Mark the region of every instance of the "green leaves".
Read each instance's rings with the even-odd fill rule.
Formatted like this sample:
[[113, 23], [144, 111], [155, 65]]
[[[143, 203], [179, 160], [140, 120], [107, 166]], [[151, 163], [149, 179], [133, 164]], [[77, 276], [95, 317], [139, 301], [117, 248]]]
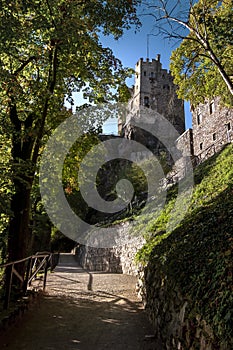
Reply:
[[93, 100], [94, 91], [98, 90], [95, 95], [101, 94], [108, 95], [110, 86], [123, 82], [128, 73], [122, 67], [120, 61], [116, 59], [109, 48], [103, 48], [99, 41], [100, 31], [117, 36], [123, 34], [123, 29], [133, 23], [138, 24], [135, 7], [138, 2], [94, 1], [83, 2], [77, 1], [66, 2], [55, 0], [37, 2], [24, 2], [23, 6], [20, 1], [10, 3], [3, 0], [2, 5], [0, 32], [1, 36], [0, 45], [0, 59], [2, 63], [0, 74], [5, 83], [5, 92], [11, 90], [11, 96], [17, 94], [18, 99], [22, 96], [29, 101], [29, 97], [24, 95], [30, 92], [32, 101], [41, 93], [45, 94], [50, 65], [50, 61], [56, 47], [58, 51], [56, 75], [56, 85], [60, 86], [61, 99], [70, 87], [68, 80], [73, 76], [72, 87], [79, 91], [87, 82], [91, 90], [89, 94]]
[[[134, 24], [138, 27], [139, 23], [136, 14], [136, 7], [141, 1], [92, 0], [88, 1], [73, 0], [69, 1], [59, 0], [16, 0], [12, 1], [2, 0], [0, 4], [0, 103], [1, 107], [0, 116], [2, 127], [0, 131], [0, 136], [5, 134], [9, 142], [11, 162], [5, 161], [11, 172], [3, 172], [2, 179], [7, 173], [10, 188], [14, 185], [14, 195], [10, 198], [13, 211], [11, 216], [9, 233], [11, 237], [9, 251], [13, 254], [8, 258], [13, 260], [25, 256], [29, 230], [31, 202], [33, 202], [32, 191], [35, 186], [40, 155], [46, 142], [54, 129], [63, 121], [70, 116], [71, 112], [64, 107], [65, 97], [72, 103], [72, 92], [83, 90], [91, 102], [110, 101], [117, 98], [117, 88], [123, 84], [129, 72], [114, 55], [111, 49], [102, 47], [100, 40], [100, 34], [112, 35], [117, 38], [122, 34], [124, 29]], [[96, 116], [96, 120], [87, 121], [82, 124], [99, 125], [103, 118]]]
[[229, 106], [232, 106], [233, 86], [232, 80], [233, 36], [232, 23], [233, 19], [232, 6], [232, 1], [207, 1], [201, 0], [191, 7], [187, 24], [190, 33], [183, 40], [178, 48], [172, 53], [170, 66], [175, 82], [179, 87], [178, 93], [180, 97], [191, 101], [191, 104], [195, 106], [199, 103], [203, 102], [205, 98], [211, 98], [215, 96], [221, 96], [222, 102]]
[[146, 235], [147, 242], [137, 255], [138, 262], [149, 265], [151, 270], [156, 269], [161, 276], [166, 276], [170, 284], [175, 283], [183, 296], [189, 300], [190, 313], [202, 315], [203, 319], [211, 326], [214, 332], [214, 336], [218, 342], [226, 342], [226, 348], [230, 348], [232, 333], [232, 326], [230, 320], [232, 312], [232, 259], [233, 237], [232, 233], [233, 221], [233, 203], [232, 199], [233, 187], [233, 161], [232, 154], [233, 148], [231, 144], [223, 150], [199, 166], [195, 170], [195, 185], [191, 204], [185, 217], [178, 227], [171, 232], [166, 232], [166, 226], [176, 194], [171, 192], [169, 201], [157, 219], [151, 217], [141, 228]]

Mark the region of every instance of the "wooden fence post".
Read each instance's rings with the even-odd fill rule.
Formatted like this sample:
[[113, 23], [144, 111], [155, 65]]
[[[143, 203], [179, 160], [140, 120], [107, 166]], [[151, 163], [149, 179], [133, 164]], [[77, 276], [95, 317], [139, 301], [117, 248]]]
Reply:
[[46, 287], [47, 275], [48, 270], [49, 266], [49, 257], [51, 256], [47, 256], [46, 259], [44, 274], [43, 287], [43, 291], [44, 291]]
[[28, 261], [26, 273], [25, 279], [23, 285], [23, 294], [26, 294], [27, 290], [28, 282], [29, 279], [32, 266], [32, 256]]

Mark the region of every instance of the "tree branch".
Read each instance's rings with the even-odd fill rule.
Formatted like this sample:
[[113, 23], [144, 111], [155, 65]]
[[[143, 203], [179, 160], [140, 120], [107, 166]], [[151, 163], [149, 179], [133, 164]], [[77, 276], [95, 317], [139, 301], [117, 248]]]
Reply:
[[42, 114], [42, 117], [38, 124], [36, 128], [38, 131], [36, 141], [33, 152], [32, 159], [32, 160], [35, 165], [39, 154], [39, 151], [43, 134], [45, 125], [46, 117], [47, 117], [49, 104], [50, 96], [53, 94], [56, 83], [57, 74], [58, 54], [58, 47], [56, 43], [51, 53], [50, 54], [50, 66], [47, 83], [48, 93], [45, 99], [44, 106]]
[[47, 8], [48, 6], [49, 11], [52, 21], [54, 27], [57, 31], [57, 27], [55, 22], [53, 18], [54, 17], [52, 11], [51, 7], [49, 3], [49, 0], [46, 0]]
[[36, 59], [36, 56], [33, 56], [31, 57], [27, 60], [23, 62], [21, 66], [13, 73], [13, 76], [17, 76], [27, 65], [35, 59]]
[[[217, 68], [227, 87], [231, 94], [233, 95], [233, 84], [231, 78], [227, 73], [225, 69], [217, 55], [209, 40], [208, 26], [206, 21], [209, 9], [209, 7], [205, 7], [202, 3], [194, 3], [194, 1], [190, 0], [189, 3], [188, 17], [187, 20], [180, 18], [179, 14], [173, 14], [175, 11], [180, 1], [177, 0], [170, 12], [168, 6], [168, 2], [163, 0], [158, 0], [159, 5], [148, 5], [148, 9], [154, 9], [157, 14], [151, 14], [157, 22], [165, 21], [165, 25], [157, 28], [159, 28], [159, 32], [168, 35], [169, 38], [173, 38], [187, 40], [185, 39], [196, 41], [200, 47], [202, 47], [204, 52], [198, 55], [209, 58]], [[179, 34], [179, 31], [174, 30], [173, 26], [171, 26], [171, 22], [177, 23], [180, 26], [188, 30], [190, 34], [185, 37]], [[165, 27], [166, 23], [170, 26], [170, 31]], [[200, 5], [198, 8], [198, 4]]]

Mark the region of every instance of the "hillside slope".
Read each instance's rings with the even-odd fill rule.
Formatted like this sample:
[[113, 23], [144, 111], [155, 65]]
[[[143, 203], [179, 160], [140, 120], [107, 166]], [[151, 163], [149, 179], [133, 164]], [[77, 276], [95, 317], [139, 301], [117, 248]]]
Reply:
[[[220, 152], [196, 168], [194, 175], [194, 189], [191, 203], [184, 219], [172, 232], [166, 232], [166, 224], [169, 218], [177, 192], [176, 188], [172, 188], [168, 194], [169, 199], [159, 217], [154, 220], [152, 216], [147, 222], [144, 229], [144, 233], [147, 243], [138, 253], [137, 260], [147, 266], [145, 280], [145, 297], [152, 321], [161, 316], [154, 311], [153, 300], [169, 280], [170, 286], [174, 285], [180, 292], [189, 305], [187, 317], [191, 319], [194, 315], [200, 315], [211, 328], [213, 335], [214, 349], [229, 349], [233, 347], [232, 338], [233, 295], [232, 271], [233, 223], [233, 144], [226, 147]], [[155, 276], [154, 272], [161, 277], [161, 286], [155, 286]], [[201, 349], [200, 345], [190, 345], [190, 333], [189, 335], [189, 349]], [[137, 227], [142, 229], [144, 217], [139, 220]], [[195, 328], [196, 318], [193, 327]]]

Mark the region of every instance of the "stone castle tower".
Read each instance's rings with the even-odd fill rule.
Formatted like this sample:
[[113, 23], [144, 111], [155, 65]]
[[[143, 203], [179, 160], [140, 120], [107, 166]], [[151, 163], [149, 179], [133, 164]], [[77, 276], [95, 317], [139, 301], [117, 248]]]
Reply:
[[148, 108], [151, 115], [158, 113], [165, 117], [175, 128], [180, 135], [185, 131], [184, 101], [178, 98], [176, 92], [176, 86], [174, 85], [172, 75], [165, 69], [163, 69], [160, 60], [160, 55], [157, 55], [156, 59], [148, 60], [144, 61], [142, 58], [136, 63], [135, 70], [135, 84], [131, 89], [131, 98], [128, 107], [129, 112], [125, 120], [121, 119], [118, 120], [118, 126], [119, 134], [129, 139], [133, 139], [142, 143], [155, 153], [159, 153], [161, 146], [156, 140], [152, 140], [151, 136], [143, 130], [137, 130], [131, 125], [130, 121], [135, 117], [139, 120], [142, 113], [142, 111]]
[[[195, 109], [192, 109], [192, 119], [193, 129], [189, 129], [185, 131], [185, 124], [184, 105], [183, 101], [177, 97], [176, 90], [176, 86], [170, 73], [162, 67], [159, 54], [155, 59], [149, 60], [139, 59], [135, 67], [135, 85], [130, 89], [131, 95], [128, 105], [127, 113], [119, 117], [118, 122], [118, 129], [119, 135], [128, 139], [132, 139], [145, 146], [156, 155], [168, 151], [160, 141], [153, 136], [150, 130], [157, 127], [156, 115], [159, 114], [166, 118], [174, 127], [180, 135], [175, 142], [175, 146], [182, 154], [181, 160], [186, 157], [191, 158], [194, 165], [199, 163], [206, 159], [219, 150], [227, 143], [233, 142], [233, 109], [221, 106], [219, 97], [210, 100], [206, 100], [203, 104], [199, 104]], [[134, 120], [136, 120], [142, 128], [135, 126]], [[177, 166], [183, 168], [183, 164]], [[145, 110], [149, 112], [145, 114]], [[146, 114], [147, 120], [145, 118]]]

